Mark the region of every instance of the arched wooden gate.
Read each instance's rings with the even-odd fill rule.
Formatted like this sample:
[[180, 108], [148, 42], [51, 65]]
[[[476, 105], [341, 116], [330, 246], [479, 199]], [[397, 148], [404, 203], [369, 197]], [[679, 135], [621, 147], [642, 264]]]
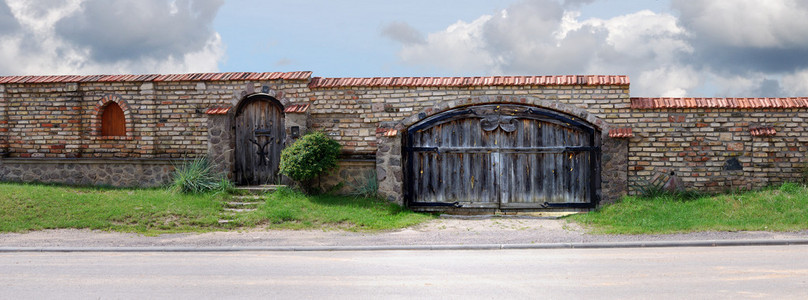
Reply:
[[277, 182], [280, 156], [285, 138], [285, 132], [283, 106], [278, 100], [266, 95], [255, 95], [243, 99], [237, 108], [234, 121], [235, 133], [235, 180], [238, 185], [246, 185], [273, 184]]
[[600, 185], [600, 136], [593, 126], [575, 118], [551, 110], [515, 104], [489, 104], [450, 110], [425, 119], [411, 126], [404, 138], [405, 198], [410, 206], [430, 206], [459, 205], [470, 208], [527, 209], [554, 207], [593, 207], [597, 204]]

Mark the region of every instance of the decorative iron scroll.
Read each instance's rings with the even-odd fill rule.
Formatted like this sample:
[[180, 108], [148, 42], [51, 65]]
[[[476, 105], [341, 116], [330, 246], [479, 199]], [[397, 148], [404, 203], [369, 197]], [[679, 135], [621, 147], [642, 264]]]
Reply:
[[482, 118], [480, 123], [483, 130], [488, 131], [492, 131], [500, 128], [506, 132], [514, 132], [517, 128], [517, 122], [516, 118], [511, 116], [495, 115], [489, 115]]
[[258, 164], [259, 166], [268, 164], [268, 156], [269, 152], [267, 150], [267, 146], [274, 141], [274, 137], [270, 137], [267, 141], [263, 143], [263, 145], [259, 144], [255, 139], [250, 138], [249, 141], [256, 145], [258, 147], [258, 151], [255, 153], [258, 155], [259, 159]]

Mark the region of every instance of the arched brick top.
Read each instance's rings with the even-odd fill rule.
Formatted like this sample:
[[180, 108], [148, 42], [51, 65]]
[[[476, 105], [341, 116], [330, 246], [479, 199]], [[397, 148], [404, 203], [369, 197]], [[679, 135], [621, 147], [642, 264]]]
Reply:
[[261, 87], [261, 91], [257, 92], [256, 91], [252, 83], [247, 83], [245, 88], [240, 91], [240, 95], [236, 95], [238, 96], [230, 102], [233, 107], [237, 107], [246, 99], [258, 96], [267, 96], [272, 98], [278, 101], [284, 108], [290, 104], [291, 100], [287, 99], [284, 92], [273, 89], [269, 86], [265, 85]]
[[[120, 95], [114, 94], [106, 94], [97, 102], [94, 108], [94, 113], [95, 115], [91, 122], [92, 136], [107, 139], [133, 139], [133, 132], [134, 128], [129, 104]], [[113, 136], [107, 137], [101, 136], [102, 117], [104, 110], [111, 101], [115, 103], [120, 107], [124, 114], [125, 120], [126, 132], [126, 136]]]
[[531, 97], [505, 97], [501, 96], [497, 97], [479, 96], [446, 101], [443, 101], [431, 107], [425, 109], [393, 124], [384, 124], [380, 127], [392, 128], [400, 130], [408, 127], [428, 117], [454, 108], [484, 104], [495, 104], [499, 103], [506, 104], [517, 104], [534, 106], [552, 110], [586, 121], [602, 132], [608, 132], [610, 125], [606, 122], [585, 110], [574, 106], [565, 104], [550, 100], [544, 100]]
[[254, 93], [244, 96], [238, 103], [234, 104], [233, 109], [230, 109], [229, 112], [235, 115], [239, 112], [244, 105], [253, 99], [266, 99], [272, 102], [280, 107], [282, 112], [288, 104], [288, 99], [285, 104], [281, 99], [277, 98], [276, 95], [282, 95], [282, 92], [277, 92], [277, 93], [273, 90], [270, 91], [273, 93]]

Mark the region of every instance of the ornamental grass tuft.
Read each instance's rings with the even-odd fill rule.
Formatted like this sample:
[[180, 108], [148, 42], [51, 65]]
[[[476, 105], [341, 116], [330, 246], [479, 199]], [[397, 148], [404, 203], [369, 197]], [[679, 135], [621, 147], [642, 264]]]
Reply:
[[215, 174], [209, 160], [205, 157], [198, 157], [194, 159], [186, 162], [179, 166], [175, 167], [173, 174], [172, 182], [170, 188], [173, 191], [183, 193], [205, 193], [213, 191], [219, 191], [226, 192], [231, 191], [234, 187], [232, 183], [223, 176]]

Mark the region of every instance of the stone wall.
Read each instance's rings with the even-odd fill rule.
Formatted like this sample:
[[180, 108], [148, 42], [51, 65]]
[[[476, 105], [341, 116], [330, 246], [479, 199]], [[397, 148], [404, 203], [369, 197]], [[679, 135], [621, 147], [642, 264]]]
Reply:
[[338, 167], [321, 178], [320, 185], [323, 190], [343, 194], [350, 194], [362, 189], [364, 186], [368, 185], [368, 181], [372, 179], [375, 174], [375, 161], [364, 159], [343, 159], [338, 162]]
[[163, 185], [170, 181], [170, 175], [174, 168], [174, 164], [181, 164], [183, 160], [172, 160], [112, 159], [40, 159], [36, 160], [28, 159], [6, 159], [0, 160], [0, 181], [11, 182], [28, 182], [61, 183], [73, 185], [106, 185], [122, 187], [155, 187]]

